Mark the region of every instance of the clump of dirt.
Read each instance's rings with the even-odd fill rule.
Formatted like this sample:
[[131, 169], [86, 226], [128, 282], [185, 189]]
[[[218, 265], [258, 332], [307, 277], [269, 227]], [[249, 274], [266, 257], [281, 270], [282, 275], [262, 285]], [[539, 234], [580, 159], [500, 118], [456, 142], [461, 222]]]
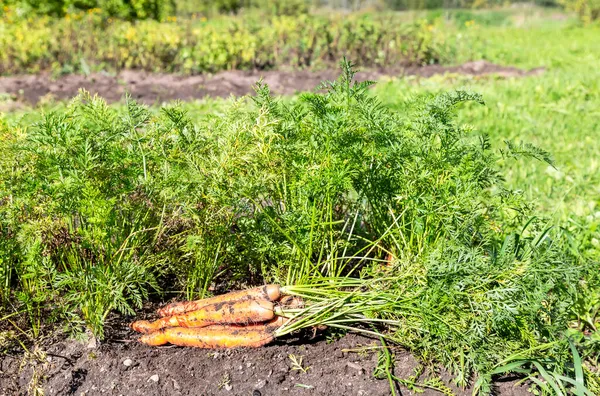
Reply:
[[[289, 95], [301, 91], [312, 90], [322, 81], [335, 79], [339, 74], [339, 70], [309, 71], [263, 71], [259, 72], [237, 71], [228, 71], [210, 75], [184, 76], [169, 74], [156, 74], [125, 69], [115, 76], [104, 73], [94, 73], [87, 76], [72, 74], [63, 76], [54, 80], [47, 74], [6, 77], [0, 77], [0, 93], [8, 94], [16, 103], [36, 104], [45, 98], [60, 100], [68, 99], [76, 95], [79, 89], [83, 88], [93, 93], [97, 93], [110, 102], [120, 101], [125, 93], [129, 91], [134, 99], [147, 104], [178, 99], [189, 100], [210, 97], [227, 97], [231, 95], [240, 96], [252, 93], [252, 86], [262, 77], [275, 94]], [[499, 66], [485, 61], [475, 61], [452, 67], [432, 65], [393, 70], [394, 69], [372, 70], [358, 73], [357, 78], [361, 80], [378, 80], [384, 77], [419, 76], [426, 77], [448, 73], [477, 76], [493, 74], [504, 78], [534, 75], [544, 72], [543, 67], [527, 71], [512, 67]]]

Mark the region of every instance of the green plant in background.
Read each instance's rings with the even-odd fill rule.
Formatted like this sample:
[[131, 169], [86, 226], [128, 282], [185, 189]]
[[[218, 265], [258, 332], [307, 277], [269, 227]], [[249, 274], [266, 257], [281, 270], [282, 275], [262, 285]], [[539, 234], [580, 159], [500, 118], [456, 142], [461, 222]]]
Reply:
[[501, 11], [476, 12], [465, 10], [459, 10], [449, 13], [451, 18], [455, 21], [458, 26], [462, 28], [470, 26], [470, 24], [476, 24], [486, 26], [501, 26], [509, 23], [508, 14]]
[[0, 74], [8, 74], [51, 70], [56, 73], [79, 72], [86, 74], [98, 70], [119, 70], [125, 68], [192, 74], [232, 69], [267, 69], [285, 66], [296, 68], [323, 67], [333, 64], [344, 55], [359, 59], [364, 66], [418, 65], [444, 62], [451, 59], [452, 51], [441, 25], [418, 21], [398, 24], [383, 15], [321, 16], [302, 15], [221, 17], [205, 21], [190, 19], [174, 22], [141, 21], [135, 22], [107, 19], [93, 9], [89, 12], [68, 14], [62, 19], [43, 17], [23, 17], [14, 12], [5, 14], [0, 20], [3, 33], [0, 37]]
[[[544, 12], [537, 10], [525, 11], [521, 14], [508, 10], [493, 12], [466, 11], [462, 10], [416, 14], [354, 13], [350, 14], [326, 13], [290, 15], [283, 11], [272, 13], [246, 13], [236, 16], [216, 16], [210, 19], [194, 14], [182, 18], [168, 17], [165, 23], [151, 19], [131, 21], [109, 17], [96, 7], [84, 11], [70, 10], [61, 18], [24, 14], [10, 7], [0, 17], [0, 74], [31, 73], [51, 70], [54, 74], [77, 73], [89, 74], [98, 70], [117, 71], [128, 67], [150, 71], [193, 74], [233, 69], [249, 70], [288, 67], [300, 69], [330, 67], [343, 56], [356, 59], [360, 66], [382, 68], [431, 64], [450, 64], [494, 56], [501, 46], [487, 46], [482, 44], [506, 33], [499, 29], [484, 32], [480, 29], [535, 22], [537, 28], [548, 20], [532, 14]], [[512, 51], [503, 48], [515, 57], [527, 55], [526, 51]], [[560, 35], [574, 35], [569, 29], [561, 29]], [[555, 27], [541, 34], [555, 34]]]
[[132, 20], [143, 20], [147, 19], [164, 20], [168, 16], [176, 14], [176, 2], [173, 0], [47, 0], [9, 0], [5, 6], [18, 9], [20, 14], [36, 14], [63, 17], [70, 12], [79, 11], [98, 12], [107, 17], [115, 17]]
[[599, 19], [600, 17], [600, 1], [596, 0], [559, 0], [559, 3], [563, 5], [567, 10], [573, 11], [577, 13], [582, 21], [586, 23], [590, 23]]

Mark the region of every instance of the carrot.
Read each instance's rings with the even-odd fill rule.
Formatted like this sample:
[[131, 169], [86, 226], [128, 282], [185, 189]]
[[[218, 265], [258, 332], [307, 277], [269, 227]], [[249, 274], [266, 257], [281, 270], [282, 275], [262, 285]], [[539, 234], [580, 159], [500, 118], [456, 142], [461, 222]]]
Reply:
[[[264, 323], [264, 327], [265, 326], [267, 330], [274, 331], [276, 330], [288, 321], [289, 321], [289, 319], [282, 316], [276, 316], [276, 317], [269, 321]], [[259, 325], [253, 325], [256, 326], [261, 326]]]
[[170, 304], [158, 310], [157, 312], [160, 317], [164, 317], [176, 315], [198, 310], [207, 305], [225, 302], [231, 302], [252, 299], [274, 301], [278, 300], [281, 295], [279, 285], [270, 284], [268, 285], [247, 290], [237, 291], [205, 299], [192, 301], [178, 302]]
[[212, 325], [212, 326], [201, 328], [193, 328], [175, 327], [163, 329], [153, 333], [144, 335], [140, 339], [141, 342], [152, 346], [162, 345], [170, 343], [174, 345], [216, 349], [248, 347], [260, 347], [274, 340], [275, 337], [266, 325], [234, 326]]
[[294, 309], [303, 308], [304, 306], [304, 302], [301, 297], [288, 295], [283, 297], [278, 301], [279, 305], [286, 309]]
[[227, 303], [223, 302], [206, 305], [198, 310], [168, 317], [164, 317], [153, 322], [145, 321], [139, 321], [132, 323], [131, 328], [136, 331], [143, 333], [148, 333], [169, 327], [204, 327], [215, 324], [242, 324], [266, 322], [274, 318], [274, 305], [271, 301], [257, 300], [244, 300], [232, 303]]

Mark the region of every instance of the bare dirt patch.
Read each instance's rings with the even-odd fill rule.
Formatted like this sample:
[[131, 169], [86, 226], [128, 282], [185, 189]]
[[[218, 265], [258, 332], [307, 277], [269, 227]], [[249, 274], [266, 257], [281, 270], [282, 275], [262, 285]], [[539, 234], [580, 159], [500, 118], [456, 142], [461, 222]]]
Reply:
[[[0, 77], [0, 94], [9, 95], [16, 103], [36, 104], [45, 98], [60, 100], [68, 99], [76, 95], [80, 87], [97, 94], [112, 102], [120, 101], [125, 93], [129, 91], [134, 99], [149, 104], [177, 99], [190, 100], [207, 97], [227, 97], [231, 95], [240, 96], [251, 93], [253, 85], [262, 77], [275, 94], [289, 95], [300, 91], [313, 90], [321, 81], [334, 79], [339, 75], [339, 70], [311, 71], [266, 71], [258, 72], [228, 71], [212, 75], [182, 76], [170, 74], [154, 74], [140, 71], [126, 70], [115, 76], [101, 73], [94, 73], [88, 76], [78, 75], [66, 75], [54, 80], [48, 74]], [[499, 66], [485, 61], [478, 61], [452, 67], [434, 65], [393, 70], [372, 70], [358, 73], [357, 79], [379, 80], [383, 77], [417, 76], [426, 77], [449, 73], [474, 76], [493, 75], [506, 78], [511, 77], [521, 77], [543, 73], [544, 68], [538, 68], [527, 71], [512, 67]]]
[[[0, 395], [27, 395], [32, 386], [32, 376], [36, 373], [36, 385], [47, 395], [241, 395], [256, 396], [279, 395], [349, 395], [382, 396], [391, 394], [387, 380], [375, 378], [372, 374], [377, 362], [377, 353], [359, 353], [351, 351], [372, 344], [373, 340], [355, 335], [348, 335], [331, 343], [322, 338], [310, 341], [289, 340], [257, 349], [217, 351], [176, 347], [149, 347], [135, 342], [111, 341], [91, 346], [72, 340], [57, 341], [44, 348], [47, 354], [43, 362], [22, 366], [23, 355], [6, 356], [0, 359]], [[405, 379], [411, 376], [418, 365], [414, 358], [406, 352], [399, 351], [396, 355], [395, 375]], [[497, 384], [497, 395], [527, 395], [526, 386], [515, 386], [515, 379]], [[471, 391], [457, 388], [451, 383], [449, 374], [441, 373], [441, 377], [456, 395], [470, 395]], [[303, 371], [294, 366], [290, 355], [302, 360]], [[415, 393], [400, 385], [397, 394], [410, 395]], [[423, 395], [438, 395], [442, 393], [431, 389], [424, 389]]]
[[[36, 387], [46, 395], [175, 395], [227, 395], [236, 396], [323, 395], [385, 396], [391, 394], [388, 380], [375, 378], [373, 372], [377, 365], [378, 356], [374, 347], [381, 345], [378, 340], [354, 334], [332, 338], [330, 333], [314, 333], [309, 330], [295, 336], [289, 336], [259, 349], [211, 350], [171, 346], [150, 347], [137, 342], [139, 335], [126, 326], [134, 318], [111, 314], [106, 325], [106, 341], [90, 341], [82, 342], [69, 339], [60, 333], [42, 343], [41, 348], [29, 347], [30, 354], [23, 354], [21, 348], [0, 356], [0, 396], [30, 395]], [[399, 378], [408, 378], [414, 375], [419, 363], [410, 353], [399, 348], [393, 350], [395, 358], [394, 374]], [[495, 383], [495, 394], [505, 396], [528, 396], [527, 386], [517, 384], [518, 378], [506, 378]], [[452, 382], [452, 376], [443, 370], [433, 373], [427, 369], [414, 381], [422, 382], [430, 378], [440, 378], [455, 395], [471, 395], [472, 390], [458, 388]], [[136, 319], [152, 317], [157, 305], [148, 303]], [[397, 395], [412, 395], [417, 393], [397, 383]], [[424, 396], [443, 394], [435, 389], [419, 388]]]

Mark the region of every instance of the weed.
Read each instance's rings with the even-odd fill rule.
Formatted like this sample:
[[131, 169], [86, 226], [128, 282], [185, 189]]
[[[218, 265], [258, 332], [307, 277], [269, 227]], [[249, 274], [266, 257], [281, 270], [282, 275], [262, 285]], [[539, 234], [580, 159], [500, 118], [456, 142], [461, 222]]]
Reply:
[[223, 389], [230, 390], [232, 385], [231, 384], [231, 377], [229, 373], [225, 373], [222, 377], [217, 386], [218, 386], [218, 389]]
[[31, 368], [32, 374], [27, 387], [27, 394], [35, 396], [42, 396], [45, 394], [42, 385], [45, 379], [45, 373], [47, 369], [47, 354], [41, 349], [36, 347], [32, 350], [25, 348], [23, 357], [20, 366], [20, 371], [24, 370], [28, 365]]
[[306, 368], [303, 364], [303, 356], [296, 356], [295, 354], [294, 354], [287, 355], [291, 362], [291, 369], [294, 371], [298, 371], [304, 374], [306, 374], [311, 367], [310, 366], [306, 366]]
[[297, 383], [296, 382], [295, 387], [297, 387], [307, 389], [313, 389], [314, 387], [315, 386], [305, 384]]

